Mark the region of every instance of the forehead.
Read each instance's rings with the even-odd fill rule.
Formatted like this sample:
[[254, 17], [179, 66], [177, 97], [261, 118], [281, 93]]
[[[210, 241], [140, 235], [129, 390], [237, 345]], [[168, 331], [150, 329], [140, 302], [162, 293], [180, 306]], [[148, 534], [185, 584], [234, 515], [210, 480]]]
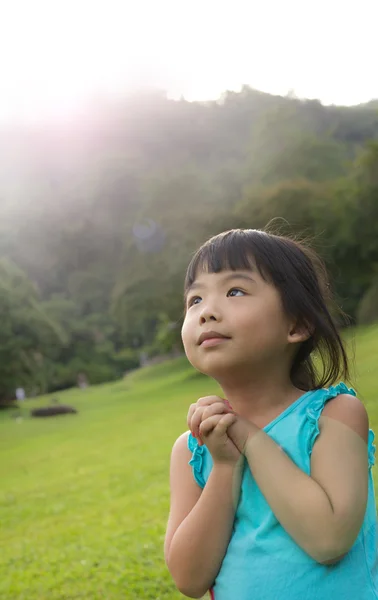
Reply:
[[249, 269], [238, 269], [237, 271], [231, 270], [223, 270], [217, 273], [210, 272], [202, 270], [197, 274], [192, 284], [189, 286], [189, 290], [197, 288], [223, 284], [238, 280], [251, 283], [255, 283], [259, 276], [257, 270], [251, 268]]

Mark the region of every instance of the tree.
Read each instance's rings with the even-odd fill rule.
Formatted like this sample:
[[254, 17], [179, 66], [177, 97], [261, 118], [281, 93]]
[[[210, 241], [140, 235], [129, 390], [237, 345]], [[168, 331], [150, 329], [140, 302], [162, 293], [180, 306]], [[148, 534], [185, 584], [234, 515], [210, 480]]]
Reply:
[[16, 387], [21, 386], [27, 389], [29, 393], [35, 390], [42, 392], [46, 391], [47, 385], [44, 375], [44, 363], [45, 357], [53, 347], [62, 344], [65, 336], [56, 323], [48, 317], [41, 307], [36, 290], [23, 272], [13, 264], [3, 259], [0, 262], [0, 311], [2, 324], [0, 332], [0, 405], [4, 406], [12, 400]]
[[[240, 93], [226, 92], [217, 102], [175, 102], [161, 92], [140, 93], [89, 107], [85, 119], [44, 128], [3, 127], [0, 136], [0, 256], [21, 269], [30, 290], [14, 302], [14, 284], [3, 274], [2, 302], [7, 321], [0, 346], [4, 383], [8, 396], [16, 379], [44, 390], [51, 391], [76, 384], [78, 373], [85, 372], [92, 383], [115, 378], [137, 363], [138, 351], [160, 352], [179, 343], [183, 309], [182, 289], [186, 266], [197, 247], [212, 235], [233, 227], [263, 227], [273, 218], [279, 231], [307, 235], [324, 257], [332, 273], [338, 296], [345, 310], [354, 317], [359, 302], [372, 284], [378, 261], [377, 164], [377, 141], [361, 153], [367, 140], [378, 140], [378, 116], [375, 103], [349, 108], [323, 106], [319, 101], [269, 95], [244, 86]], [[8, 351], [13, 338], [6, 333], [12, 322], [22, 323], [21, 347], [27, 352]], [[29, 360], [29, 367], [19, 371], [20, 358]]]

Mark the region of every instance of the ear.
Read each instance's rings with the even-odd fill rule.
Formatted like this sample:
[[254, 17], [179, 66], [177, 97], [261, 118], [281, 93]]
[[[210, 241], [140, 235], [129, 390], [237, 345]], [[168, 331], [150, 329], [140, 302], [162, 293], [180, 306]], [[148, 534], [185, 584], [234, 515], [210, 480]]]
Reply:
[[313, 328], [305, 323], [292, 322], [289, 329], [288, 336], [288, 343], [299, 343], [304, 342], [310, 338], [313, 334]]

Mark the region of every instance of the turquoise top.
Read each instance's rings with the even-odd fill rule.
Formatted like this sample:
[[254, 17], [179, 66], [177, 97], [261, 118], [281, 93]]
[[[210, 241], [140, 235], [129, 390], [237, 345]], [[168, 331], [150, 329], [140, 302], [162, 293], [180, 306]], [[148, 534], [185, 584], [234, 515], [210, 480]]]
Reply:
[[[210, 595], [217, 600], [316, 600], [324, 599], [341, 600], [378, 600], [377, 521], [377, 516], [371, 467], [375, 462], [374, 432], [370, 429], [368, 444], [369, 483], [367, 509], [362, 527], [353, 546], [343, 559], [332, 565], [321, 565], [304, 552], [286, 532], [276, 518], [256, 483], [246, 462], [242, 481], [240, 498], [235, 516], [232, 535], [222, 564]], [[305, 473], [310, 474], [310, 458], [314, 443], [319, 434], [318, 421], [326, 402], [340, 394], [356, 394], [342, 383], [334, 387], [307, 392], [264, 428], [265, 432], [281, 446], [288, 455]], [[192, 453], [191, 465], [196, 482], [203, 488], [212, 469], [212, 458], [206, 446], [199, 446], [195, 438], [189, 433], [188, 446]]]

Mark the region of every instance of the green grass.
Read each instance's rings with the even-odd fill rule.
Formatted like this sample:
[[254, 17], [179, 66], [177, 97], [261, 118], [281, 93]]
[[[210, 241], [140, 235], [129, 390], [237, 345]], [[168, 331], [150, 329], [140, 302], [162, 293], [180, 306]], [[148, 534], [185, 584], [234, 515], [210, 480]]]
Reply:
[[[169, 505], [168, 471], [171, 447], [178, 435], [186, 429], [187, 407], [200, 396], [220, 392], [215, 383], [195, 373], [184, 358], [139, 371], [116, 383], [57, 394], [61, 402], [71, 403], [80, 410], [78, 414], [46, 419], [29, 419], [29, 408], [47, 403], [47, 397], [24, 403], [22, 420], [13, 420], [9, 412], [0, 414], [0, 487], [0, 599], [5, 600], [121, 600], [128, 599], [172, 600], [183, 598], [174, 588], [163, 560], [163, 541]], [[358, 331], [357, 352], [356, 387], [369, 412], [372, 427], [378, 430], [378, 382], [374, 374], [378, 353], [378, 327]]]

